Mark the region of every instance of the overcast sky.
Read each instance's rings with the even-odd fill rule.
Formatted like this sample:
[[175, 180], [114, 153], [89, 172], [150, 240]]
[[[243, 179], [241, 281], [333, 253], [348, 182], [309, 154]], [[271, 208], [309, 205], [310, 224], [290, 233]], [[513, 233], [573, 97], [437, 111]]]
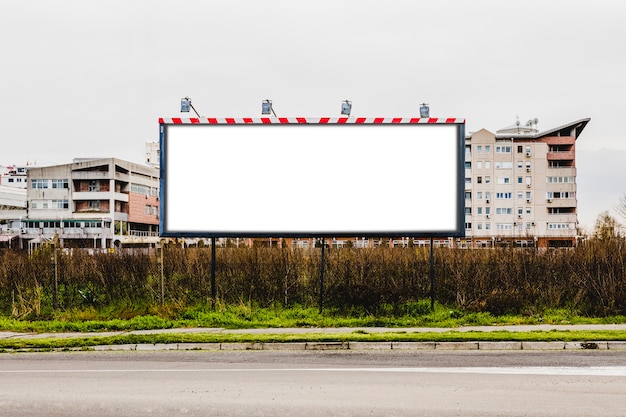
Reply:
[[467, 132], [484, 128], [493, 132], [516, 122], [539, 118], [538, 130], [547, 130], [586, 117], [592, 118], [577, 143], [579, 221], [589, 227], [602, 210], [612, 210], [626, 191], [626, 143], [623, 126], [626, 91], [626, 3], [618, 0], [526, 0], [522, 1], [450, 0], [340, 0], [295, 1], [291, 0], [188, 0], [26, 1], [0, 0], [0, 165], [33, 163], [42, 164], [68, 163], [75, 157], [116, 157], [144, 164], [146, 141], [158, 141], [158, 117], [180, 117], [180, 97], [189, 96], [200, 115], [210, 117], [259, 117], [262, 99], [271, 99], [278, 116], [339, 116], [341, 100], [352, 100], [354, 117], [396, 117], [417, 115], [422, 101], [431, 105], [431, 117], [465, 117]]

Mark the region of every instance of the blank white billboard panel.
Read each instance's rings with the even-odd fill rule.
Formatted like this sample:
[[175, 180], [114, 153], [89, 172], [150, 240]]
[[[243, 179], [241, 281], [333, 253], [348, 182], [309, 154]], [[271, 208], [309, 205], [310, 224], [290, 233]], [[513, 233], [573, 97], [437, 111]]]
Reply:
[[359, 124], [313, 123], [232, 124], [220, 123], [163, 123], [161, 142], [161, 235], [166, 236], [244, 237], [265, 236], [404, 236], [461, 235], [463, 227], [463, 189], [462, 181], [463, 123], [416, 124], [366, 123]]

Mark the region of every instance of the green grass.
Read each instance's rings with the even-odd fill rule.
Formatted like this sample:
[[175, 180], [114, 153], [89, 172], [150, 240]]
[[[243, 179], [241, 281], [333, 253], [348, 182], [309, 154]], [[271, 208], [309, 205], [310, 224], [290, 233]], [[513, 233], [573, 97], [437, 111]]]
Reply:
[[125, 311], [123, 315], [128, 319], [110, 318], [121, 316], [110, 311], [98, 311], [92, 308], [59, 312], [49, 320], [19, 320], [8, 317], [0, 317], [0, 330], [19, 332], [87, 332], [122, 331], [198, 327], [236, 329], [310, 327], [387, 327], [391, 328], [406, 327], [440, 327], [453, 329], [464, 326], [485, 326], [539, 324], [587, 324], [626, 323], [626, 317], [620, 316], [597, 318], [580, 316], [568, 309], [552, 309], [525, 315], [512, 315], [494, 316], [489, 313], [464, 312], [436, 304], [434, 311], [430, 311], [430, 303], [426, 300], [396, 306], [383, 306], [374, 314], [361, 309], [342, 310], [325, 308], [321, 314], [317, 308], [296, 306], [288, 308], [277, 306], [270, 308], [262, 308], [242, 303], [237, 305], [217, 305], [214, 310], [209, 306], [198, 306], [173, 314], [171, 306], [167, 306], [151, 311], [146, 315], [144, 311], [139, 312]]
[[0, 351], [29, 350], [33, 349], [40, 350], [87, 348], [99, 345], [152, 344], [193, 343], [274, 343], [297, 342], [352, 342], [356, 341], [379, 342], [453, 342], [476, 341], [480, 342], [517, 341], [626, 341], [626, 332], [620, 331], [544, 331], [522, 332], [495, 331], [487, 332], [461, 332], [452, 330], [445, 332], [394, 332], [372, 333], [361, 331], [331, 334], [315, 332], [303, 334], [252, 334], [248, 333], [234, 334], [223, 333], [185, 334], [166, 334], [147, 335], [125, 334], [113, 336], [100, 336], [68, 338], [20, 339], [0, 339]]
[[[597, 318], [580, 316], [567, 309], [552, 309], [525, 315], [494, 316], [488, 313], [463, 312], [437, 304], [434, 311], [430, 311], [430, 304], [423, 301], [399, 306], [384, 306], [375, 315], [356, 308], [348, 311], [326, 308], [321, 314], [317, 308], [296, 307], [286, 308], [280, 307], [262, 308], [244, 304], [234, 305], [217, 305], [214, 310], [207, 306], [199, 306], [183, 311], [172, 317], [171, 305], [144, 315], [126, 311], [128, 319], [108, 318], [112, 313], [91, 309], [60, 312], [51, 320], [20, 320], [0, 316], [0, 330], [27, 333], [51, 333], [70, 332], [93, 333], [93, 335], [77, 337], [23, 338], [19, 337], [0, 339], [0, 351], [55, 349], [88, 349], [92, 346], [149, 343], [255, 343], [288, 342], [410, 341], [423, 342], [474, 341], [626, 341], [626, 331], [559, 331], [513, 332], [498, 330], [496, 326], [534, 324], [589, 324], [626, 323], [626, 317]], [[127, 332], [137, 330], [192, 328], [196, 327], [234, 329], [279, 328], [311, 328], [306, 334], [266, 334], [214, 332], [184, 334], [163, 332], [159, 334], [142, 335], [123, 333], [112, 336], [98, 333], [108, 331]], [[462, 326], [492, 326], [489, 332], [457, 331]], [[338, 333], [324, 333], [314, 328], [359, 328], [358, 330]], [[414, 327], [448, 328], [448, 331], [427, 331], [413, 332], [400, 329]], [[388, 327], [386, 332], [367, 331], [367, 327]]]

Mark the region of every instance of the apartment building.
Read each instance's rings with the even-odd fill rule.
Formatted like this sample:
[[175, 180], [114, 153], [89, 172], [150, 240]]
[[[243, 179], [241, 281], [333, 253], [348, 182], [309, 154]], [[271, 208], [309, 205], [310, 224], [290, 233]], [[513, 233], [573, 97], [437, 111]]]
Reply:
[[159, 173], [157, 169], [113, 158], [76, 160], [72, 163], [45, 167], [31, 167], [28, 171], [27, 199], [28, 209], [26, 218], [21, 219], [21, 240], [33, 245], [58, 238], [61, 247], [88, 247], [100, 249], [113, 248], [122, 245], [148, 245], [158, 243], [159, 205]]
[[575, 245], [578, 235], [575, 150], [576, 141], [590, 120], [586, 118], [542, 132], [538, 132], [536, 119], [524, 125], [519, 124], [493, 132], [483, 129], [466, 136], [465, 153], [465, 239], [458, 239], [456, 243], [462, 247], [492, 247], [500, 245], [531, 246], [544, 248], [549, 247], [570, 247]]
[[0, 186], [12, 187], [25, 189], [27, 185], [27, 173], [29, 168], [35, 166], [28, 164], [26, 166], [10, 165], [4, 166], [0, 166]]

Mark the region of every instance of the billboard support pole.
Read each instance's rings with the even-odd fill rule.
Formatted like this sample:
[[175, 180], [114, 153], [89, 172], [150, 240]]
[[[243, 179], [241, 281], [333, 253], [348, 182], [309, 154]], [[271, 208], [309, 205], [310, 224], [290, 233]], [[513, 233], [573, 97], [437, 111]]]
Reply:
[[431, 307], [431, 311], [435, 312], [434, 311], [435, 299], [435, 280], [434, 267], [433, 244], [433, 239], [431, 236], [430, 241], [430, 266], [429, 270], [430, 280], [431, 289], [430, 287]]
[[214, 236], [211, 239], [211, 306], [212, 310], [215, 310], [216, 298], [216, 277], [215, 279], [216, 271], [216, 240]]
[[323, 309], [324, 291], [324, 282], [325, 260], [325, 238], [321, 238], [321, 255], [320, 274], [320, 278], [319, 301], [319, 313], [321, 314]]

